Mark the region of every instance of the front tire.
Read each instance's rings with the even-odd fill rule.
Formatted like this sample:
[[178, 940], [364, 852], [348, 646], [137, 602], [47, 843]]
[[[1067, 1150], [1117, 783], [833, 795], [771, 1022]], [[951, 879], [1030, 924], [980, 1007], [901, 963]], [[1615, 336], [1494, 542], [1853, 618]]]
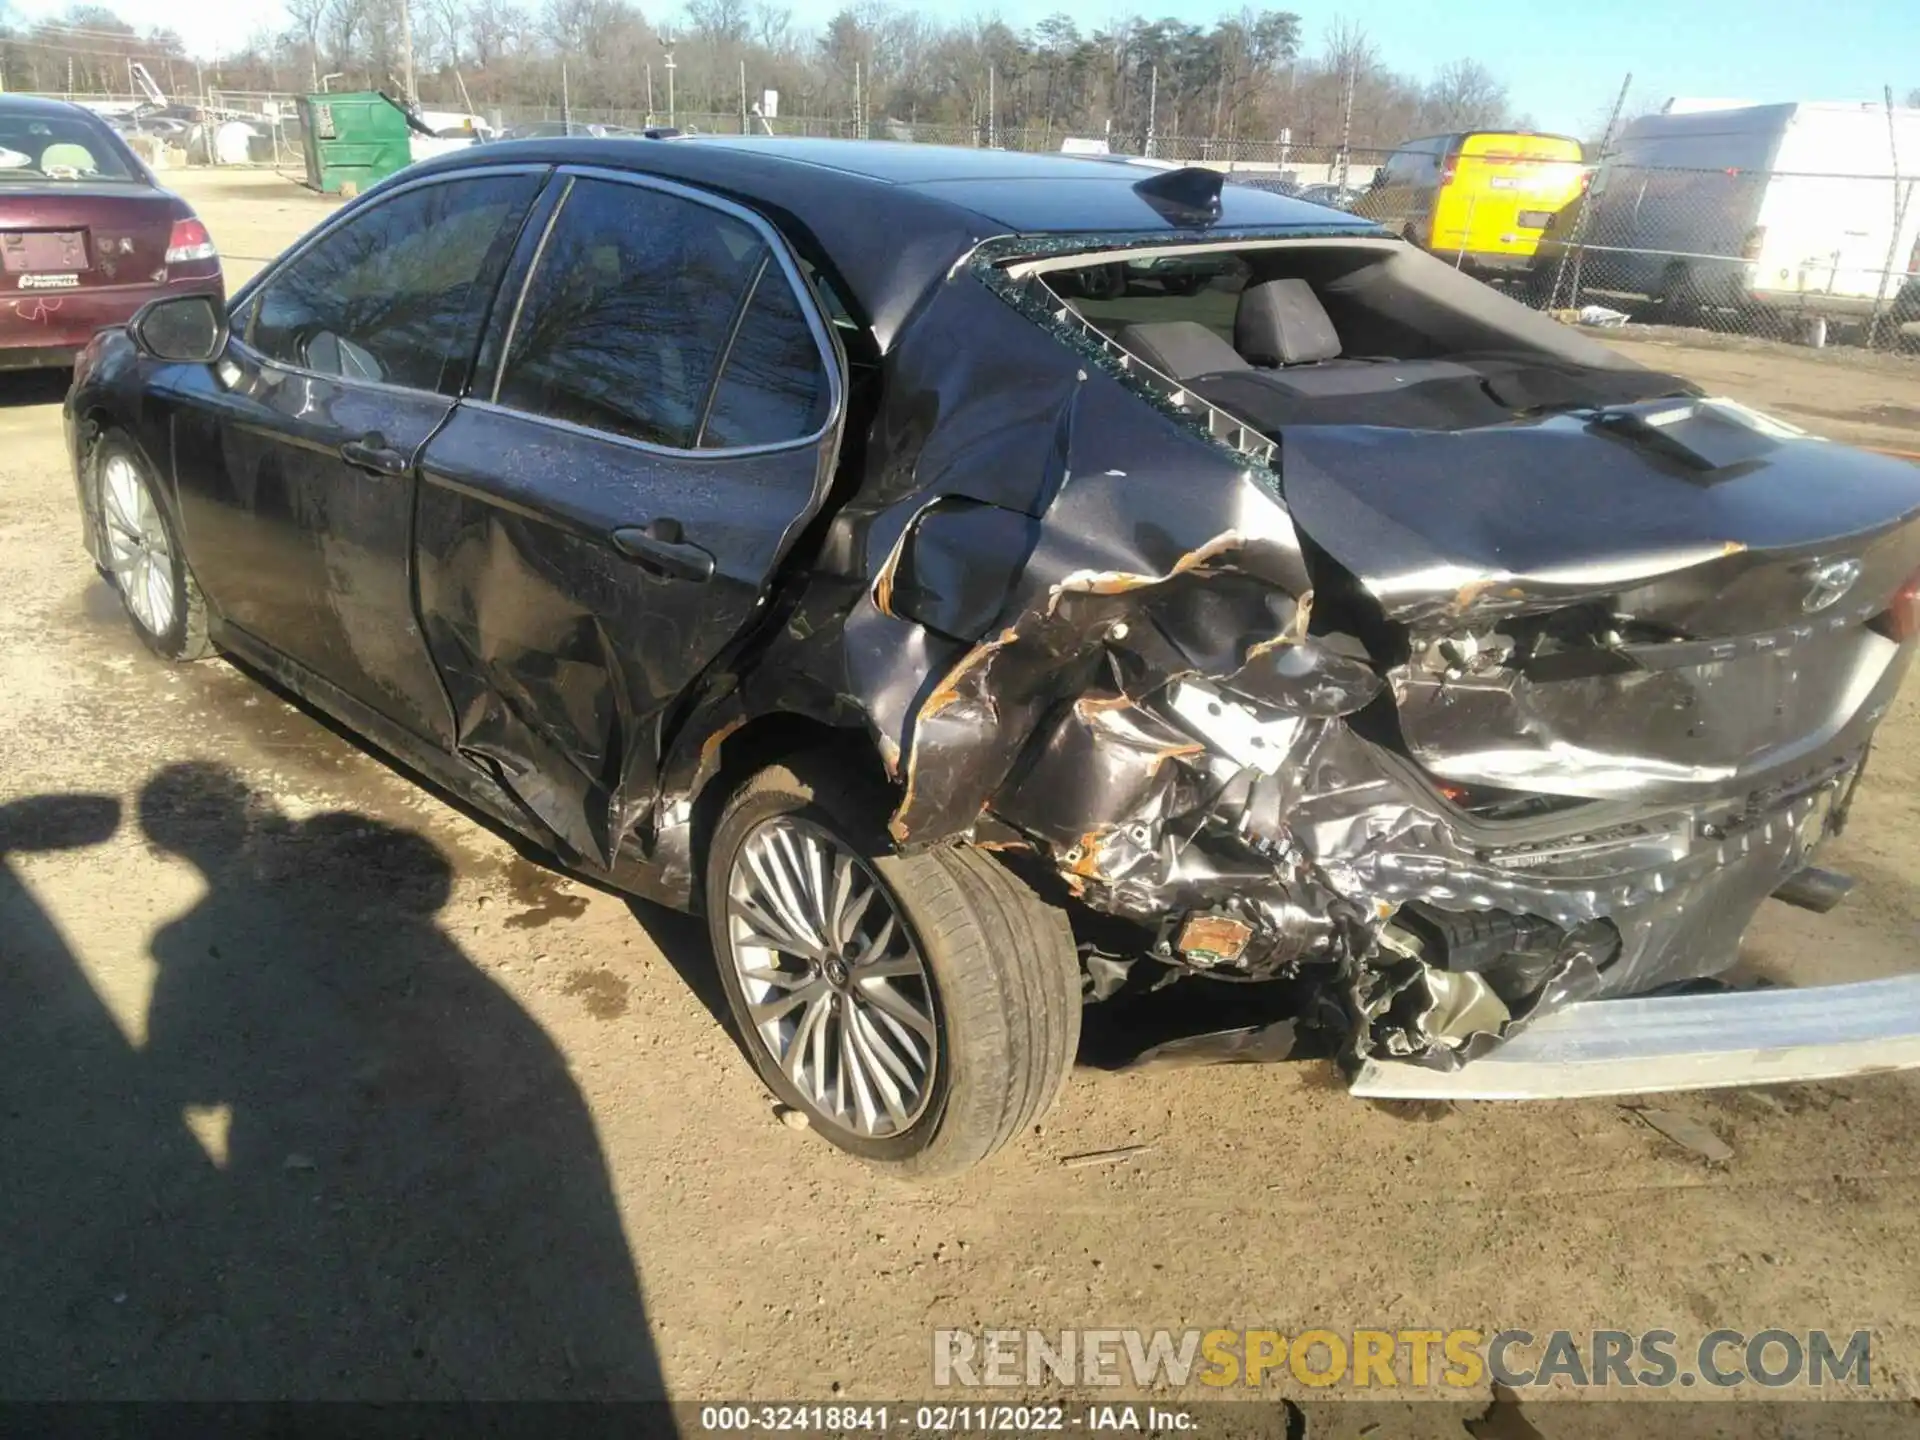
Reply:
[[135, 633], [152, 652], [170, 661], [187, 663], [210, 654], [205, 602], [188, 566], [178, 532], [159, 494], [149, 467], [127, 437], [109, 431], [93, 449], [94, 492], [107, 578], [119, 597]]
[[963, 847], [897, 855], [885, 837], [886, 792], [858, 781], [829, 756], [809, 754], [759, 772], [729, 801], [716, 828], [706, 867], [705, 895], [710, 932], [727, 996], [744, 1048], [770, 1090], [834, 1144], [879, 1168], [916, 1179], [958, 1173], [987, 1158], [1053, 1103], [1071, 1067], [1081, 1026], [1077, 953], [1067, 921], [982, 851]]

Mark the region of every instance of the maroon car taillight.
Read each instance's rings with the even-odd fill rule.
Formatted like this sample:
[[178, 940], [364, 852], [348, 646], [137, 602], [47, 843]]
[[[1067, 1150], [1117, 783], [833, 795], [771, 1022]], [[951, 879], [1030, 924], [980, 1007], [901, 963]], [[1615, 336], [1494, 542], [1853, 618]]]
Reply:
[[193, 217], [174, 221], [165, 258], [168, 265], [218, 259], [218, 252], [203, 224]]

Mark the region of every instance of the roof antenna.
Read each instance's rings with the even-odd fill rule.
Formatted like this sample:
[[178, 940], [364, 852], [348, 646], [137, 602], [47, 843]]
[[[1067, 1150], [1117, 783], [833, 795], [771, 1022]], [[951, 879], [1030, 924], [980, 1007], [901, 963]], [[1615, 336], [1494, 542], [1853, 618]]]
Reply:
[[1135, 183], [1133, 189], [1170, 223], [1182, 225], [1209, 225], [1220, 218], [1224, 175], [1206, 167], [1189, 166], [1162, 171]]

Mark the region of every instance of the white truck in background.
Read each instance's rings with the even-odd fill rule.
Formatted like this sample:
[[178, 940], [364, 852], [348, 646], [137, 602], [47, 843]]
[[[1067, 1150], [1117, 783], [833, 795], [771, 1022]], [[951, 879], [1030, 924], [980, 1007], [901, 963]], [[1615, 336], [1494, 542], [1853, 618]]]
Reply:
[[[1802, 102], [1760, 105], [1734, 101], [1671, 101], [1663, 112], [1630, 121], [1602, 160], [1585, 199], [1582, 266], [1586, 287], [1654, 298], [1670, 323], [1685, 323], [1707, 308], [1798, 312], [1813, 316], [1853, 316], [1911, 308], [1917, 288], [1909, 279], [1920, 267], [1920, 110], [1869, 103]], [[1560, 217], [1539, 260], [1554, 266], [1574, 236], [1577, 205]]]

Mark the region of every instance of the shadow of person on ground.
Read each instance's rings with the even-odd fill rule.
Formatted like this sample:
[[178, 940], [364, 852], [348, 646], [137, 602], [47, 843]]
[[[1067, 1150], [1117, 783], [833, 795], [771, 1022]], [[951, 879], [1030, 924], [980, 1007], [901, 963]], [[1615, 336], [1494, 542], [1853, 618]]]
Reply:
[[[83, 1111], [40, 1086], [28, 1108], [6, 1102], [7, 1153], [83, 1138], [100, 1158], [65, 1175], [39, 1167], [30, 1195], [9, 1183], [1, 1240], [10, 1329], [41, 1337], [24, 1350], [0, 1345], [0, 1395], [456, 1398], [658, 1397], [663, 1390], [635, 1271], [591, 1117], [561, 1055], [535, 1021], [470, 961], [435, 922], [453, 879], [447, 859], [422, 836], [352, 812], [289, 820], [222, 766], [187, 763], [158, 772], [139, 795], [139, 823], [154, 847], [191, 863], [206, 883], [204, 898], [153, 937], [156, 970], [144, 1049], [122, 1056], [124, 1114]], [[0, 1092], [12, 1096], [14, 1056], [0, 1051]]]

